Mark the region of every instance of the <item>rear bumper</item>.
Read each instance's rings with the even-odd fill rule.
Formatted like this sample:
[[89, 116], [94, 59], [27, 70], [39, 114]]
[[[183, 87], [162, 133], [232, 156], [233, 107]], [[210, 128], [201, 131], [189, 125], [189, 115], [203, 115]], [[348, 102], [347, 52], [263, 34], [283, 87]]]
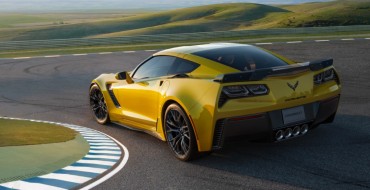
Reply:
[[[257, 139], [266, 138], [276, 140], [275, 136], [278, 131], [283, 131], [290, 129], [307, 124], [310, 129], [322, 123], [330, 121], [334, 116], [338, 107], [340, 95], [324, 100], [303, 105], [301, 105], [304, 110], [305, 119], [303, 120], [287, 124], [284, 124], [283, 114], [282, 110], [274, 110], [269, 112], [250, 115], [219, 119], [216, 123], [212, 146], [212, 150], [216, 150], [222, 148], [225, 139], [237, 136], [242, 136], [249, 139]], [[288, 139], [291, 137], [283, 138], [284, 139]]]

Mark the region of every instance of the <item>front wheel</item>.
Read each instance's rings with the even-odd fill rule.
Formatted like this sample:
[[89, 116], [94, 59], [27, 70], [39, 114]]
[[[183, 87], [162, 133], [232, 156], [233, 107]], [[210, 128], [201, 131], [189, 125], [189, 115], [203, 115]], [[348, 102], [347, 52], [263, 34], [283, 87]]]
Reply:
[[187, 116], [183, 110], [176, 104], [172, 104], [167, 107], [164, 118], [164, 125], [167, 142], [170, 148], [177, 158], [183, 161], [188, 161], [195, 158], [198, 153], [195, 136], [193, 128]]
[[96, 84], [95, 84], [91, 86], [89, 95], [90, 99], [90, 107], [92, 111], [94, 117], [96, 121], [100, 124], [105, 124], [109, 122], [109, 116], [107, 106], [103, 95], [98, 85]]

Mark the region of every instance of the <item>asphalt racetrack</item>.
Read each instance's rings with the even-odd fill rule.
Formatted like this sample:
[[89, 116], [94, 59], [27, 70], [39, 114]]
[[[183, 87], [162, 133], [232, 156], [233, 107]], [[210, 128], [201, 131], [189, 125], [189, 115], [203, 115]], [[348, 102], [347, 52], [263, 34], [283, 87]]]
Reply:
[[227, 142], [223, 150], [187, 163], [179, 161], [174, 157], [165, 143], [147, 134], [126, 129], [115, 125], [102, 126], [93, 121], [88, 104], [88, 89], [91, 80], [102, 73], [112, 73], [132, 70], [139, 62], [154, 52], [146, 51], [101, 54], [77, 55], [21, 59], [0, 59], [0, 116], [16, 117], [70, 123], [84, 126], [99, 130], [115, 138], [128, 148], [130, 156], [126, 165], [119, 173], [94, 189], [295, 189], [299, 188], [320, 189], [370, 189], [370, 40], [362, 40], [294, 43], [290, 44], [285, 43], [260, 46], [270, 50], [275, 51], [297, 61], [307, 61], [322, 58], [332, 57], [342, 79], [343, 88], [339, 110], [334, 123], [321, 126], [302, 137], [289, 141], [272, 144], [245, 141], [241, 139]]

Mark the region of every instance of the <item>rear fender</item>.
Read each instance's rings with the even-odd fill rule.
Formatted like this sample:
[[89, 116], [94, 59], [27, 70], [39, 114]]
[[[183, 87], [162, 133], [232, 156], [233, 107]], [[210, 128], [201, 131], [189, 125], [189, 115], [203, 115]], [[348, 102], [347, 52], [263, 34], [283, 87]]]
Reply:
[[216, 102], [218, 91], [220, 84], [216, 83], [211, 80], [191, 79], [185, 78], [173, 79], [168, 80], [169, 86], [167, 90], [163, 92], [160, 100], [160, 104], [159, 111], [157, 133], [165, 138], [163, 120], [164, 116], [167, 106], [173, 102], [179, 104], [188, 116], [193, 126], [196, 138], [199, 151], [209, 151], [211, 147], [207, 141], [212, 141], [209, 136], [209, 131], [213, 131], [213, 126], [214, 106]]

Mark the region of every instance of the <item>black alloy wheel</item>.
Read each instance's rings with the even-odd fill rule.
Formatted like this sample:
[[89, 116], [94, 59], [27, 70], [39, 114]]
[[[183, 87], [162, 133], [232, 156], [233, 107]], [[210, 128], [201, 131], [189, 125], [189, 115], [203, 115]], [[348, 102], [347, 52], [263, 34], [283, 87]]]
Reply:
[[98, 85], [96, 84], [95, 84], [91, 86], [89, 95], [90, 97], [90, 106], [94, 117], [96, 121], [100, 124], [107, 124], [105, 123], [109, 122], [109, 116], [107, 106], [103, 95]]
[[194, 133], [193, 128], [187, 116], [183, 110], [176, 104], [172, 104], [167, 107], [164, 118], [164, 122], [165, 132], [168, 144], [170, 148], [173, 152], [177, 158], [183, 161], [188, 161], [195, 158], [198, 153], [195, 136]]

